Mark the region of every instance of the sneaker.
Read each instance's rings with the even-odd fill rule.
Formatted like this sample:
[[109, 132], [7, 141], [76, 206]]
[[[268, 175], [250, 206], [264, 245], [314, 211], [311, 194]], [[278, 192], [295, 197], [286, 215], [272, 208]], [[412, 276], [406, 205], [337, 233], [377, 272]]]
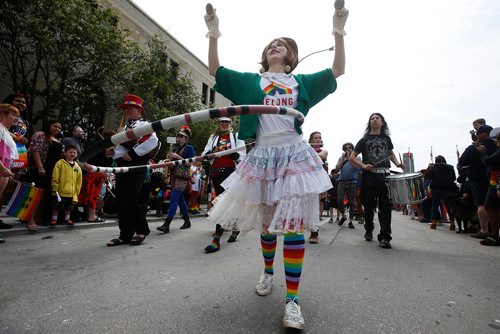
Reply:
[[342, 217], [338, 223], [339, 226], [342, 226], [346, 220], [347, 218], [346, 217]]
[[373, 236], [372, 231], [366, 231], [364, 237], [366, 241], [371, 241], [373, 240]]
[[264, 271], [261, 275], [260, 279], [256, 287], [256, 293], [260, 296], [265, 296], [270, 294], [271, 292], [273, 280], [273, 275], [265, 272]]
[[283, 319], [283, 327], [288, 328], [303, 329], [305, 325], [303, 316], [302, 316], [300, 307], [295, 301], [291, 300], [286, 304], [285, 311], [285, 315]]
[[49, 224], [49, 227], [55, 227], [57, 225], [57, 221], [55, 220], [51, 220]]
[[348, 227], [348, 228], [352, 229], [356, 228], [355, 227], [352, 222], [353, 221], [349, 222]]
[[360, 218], [358, 223], [360, 224], [364, 224], [364, 218], [362, 217]]
[[380, 240], [379, 242], [379, 246], [382, 248], [387, 249], [391, 249], [392, 247], [389, 240]]
[[74, 223], [71, 219], [67, 219], [69, 220], [65, 221], [65, 224], [69, 226], [73, 226], [74, 224]]
[[328, 221], [328, 223], [333, 223], [333, 218], [330, 218]]
[[311, 231], [311, 234], [309, 238], [309, 243], [312, 244], [317, 244], [318, 242], [318, 232]]

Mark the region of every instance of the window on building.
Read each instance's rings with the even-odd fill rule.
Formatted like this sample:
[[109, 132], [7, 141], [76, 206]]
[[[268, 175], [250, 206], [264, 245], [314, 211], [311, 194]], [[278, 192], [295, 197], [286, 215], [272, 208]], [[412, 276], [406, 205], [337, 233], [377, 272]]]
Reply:
[[208, 90], [209, 88], [207, 84], [203, 83], [202, 82], [202, 87], [201, 102], [206, 105], [207, 105]]
[[210, 89], [210, 106], [214, 106], [215, 102], [215, 91], [212, 89]]

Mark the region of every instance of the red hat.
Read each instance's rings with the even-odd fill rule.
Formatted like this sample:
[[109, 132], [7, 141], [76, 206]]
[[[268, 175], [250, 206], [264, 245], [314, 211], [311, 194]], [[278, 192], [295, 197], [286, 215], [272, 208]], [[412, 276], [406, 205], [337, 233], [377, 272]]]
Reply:
[[180, 134], [188, 138], [191, 138], [192, 132], [191, 128], [189, 126], [185, 125], [184, 125], [179, 128], [178, 134]]
[[139, 97], [135, 95], [129, 94], [125, 96], [124, 97], [124, 102], [120, 105], [120, 109], [124, 109], [127, 106], [132, 106], [136, 107], [143, 112], [144, 112], [143, 104], [143, 100]]

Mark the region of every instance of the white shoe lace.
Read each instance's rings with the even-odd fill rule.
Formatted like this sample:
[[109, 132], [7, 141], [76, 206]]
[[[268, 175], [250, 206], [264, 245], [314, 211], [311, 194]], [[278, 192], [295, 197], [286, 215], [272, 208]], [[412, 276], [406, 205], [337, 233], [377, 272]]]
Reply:
[[273, 275], [263, 272], [257, 285], [256, 290], [259, 295], [266, 295], [270, 293], [271, 291], [272, 284], [273, 280]]
[[300, 307], [294, 300], [290, 301], [286, 304], [285, 315], [283, 322], [285, 327], [290, 327], [302, 329], [304, 326], [304, 319], [301, 313]]

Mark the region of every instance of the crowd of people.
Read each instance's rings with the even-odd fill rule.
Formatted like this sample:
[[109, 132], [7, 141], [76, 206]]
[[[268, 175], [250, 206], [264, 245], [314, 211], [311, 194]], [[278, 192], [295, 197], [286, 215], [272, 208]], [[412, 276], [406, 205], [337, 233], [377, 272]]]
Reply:
[[[292, 116], [241, 114], [238, 133], [232, 128], [233, 118], [221, 116], [201, 155], [242, 148], [238, 153], [217, 156], [204, 164], [188, 162], [151, 170], [147, 168], [114, 175], [84, 172], [76, 161], [84, 150], [82, 143], [85, 133], [79, 125], [73, 125], [70, 135], [63, 139], [61, 135], [63, 124], [56, 120], [47, 122], [43, 131], [36, 132], [28, 138], [31, 129], [26, 120], [26, 95], [12, 93], [0, 106], [0, 196], [5, 192], [10, 179], [14, 178], [44, 190], [44, 197], [34, 214], [24, 222], [30, 231], [36, 231], [39, 224], [53, 226], [58, 224], [73, 225], [71, 213], [75, 205], [85, 206], [88, 222], [103, 222], [98, 212], [105, 204], [106, 193], [111, 192], [118, 218], [120, 235], [106, 243], [109, 247], [142, 244], [150, 232], [146, 214], [151, 208], [166, 221], [156, 229], [165, 234], [170, 232], [171, 224], [179, 207], [184, 222], [180, 229], [189, 229], [191, 225], [190, 214], [200, 211], [200, 199], [203, 193], [208, 197], [209, 218], [215, 225], [212, 241], [203, 249], [208, 254], [221, 250], [221, 239], [225, 231], [231, 231], [228, 242], [235, 242], [241, 231], [258, 229], [264, 265], [255, 291], [260, 296], [270, 295], [274, 276], [274, 261], [279, 235], [283, 236], [283, 251], [286, 293], [283, 326], [301, 329], [305, 325], [299, 304], [299, 287], [305, 252], [305, 232], [310, 231], [309, 243], [318, 244], [320, 226], [324, 210], [329, 210], [330, 222], [355, 228], [354, 220], [365, 227], [365, 241], [373, 241], [375, 228], [374, 219], [376, 211], [380, 226], [377, 237], [379, 247], [390, 249], [392, 240], [391, 217], [394, 206], [386, 182], [392, 163], [401, 170], [405, 167], [394, 153], [388, 123], [381, 113], [373, 113], [369, 116], [364, 135], [355, 145], [347, 140], [342, 146], [342, 153], [328, 175], [328, 155], [319, 132], [311, 133], [308, 141], [304, 141], [300, 125]], [[332, 67], [312, 74], [291, 74], [299, 62], [297, 45], [292, 38], [282, 37], [271, 40], [262, 52], [261, 73], [243, 73], [221, 66], [218, 53], [219, 23], [215, 8], [207, 8], [205, 19], [209, 32], [209, 73], [215, 77], [214, 89], [237, 105], [268, 105], [294, 108], [306, 115], [311, 108], [336, 90], [338, 77], [345, 73], [344, 27], [348, 14], [347, 8], [338, 7], [333, 18], [335, 53]], [[426, 199], [404, 208], [435, 230], [448, 214], [453, 229], [457, 220], [458, 232], [471, 232], [473, 219], [462, 214], [466, 202], [473, 206], [479, 223], [477, 230], [472, 236], [481, 239], [481, 245], [500, 246], [498, 218], [500, 192], [498, 188], [500, 133], [480, 119], [474, 122], [473, 144], [460, 155], [458, 184], [453, 167], [441, 156], [422, 173], [428, 191]], [[107, 149], [87, 161], [90, 165], [124, 167], [141, 166], [155, 163], [152, 159], [160, 144], [157, 135], [154, 132]], [[128, 94], [119, 106], [123, 112], [124, 125], [117, 132], [129, 132], [145, 123], [143, 101], [139, 96]], [[188, 125], [178, 128], [175, 145], [158, 164], [192, 158], [196, 155], [194, 147], [188, 143], [194, 134]], [[102, 138], [111, 138], [115, 131], [102, 131]], [[8, 224], [0, 222], [0, 228], [10, 228]]]

